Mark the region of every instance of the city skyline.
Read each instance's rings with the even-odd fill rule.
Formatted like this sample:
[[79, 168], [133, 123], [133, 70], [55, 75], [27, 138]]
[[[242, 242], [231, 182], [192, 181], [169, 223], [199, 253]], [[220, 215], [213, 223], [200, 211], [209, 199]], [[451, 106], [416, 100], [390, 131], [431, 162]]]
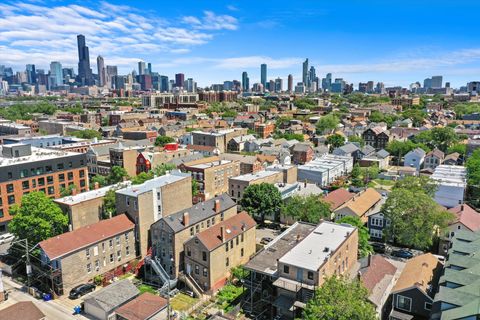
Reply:
[[[9, 1], [0, 6], [0, 64], [12, 66], [17, 70], [25, 70], [25, 64], [35, 64], [36, 68], [48, 70], [51, 62], [58, 61], [65, 67], [78, 67], [76, 35], [85, 34], [90, 55], [90, 69], [97, 70], [96, 56], [102, 56], [105, 64], [118, 66], [118, 74], [126, 74], [137, 68], [139, 60], [151, 63], [153, 71], [172, 77], [179, 72], [193, 78], [202, 86], [234, 79], [240, 80], [243, 71], [248, 72], [251, 84], [260, 82], [260, 65], [264, 63], [268, 66], [268, 81], [278, 77], [285, 79], [292, 73], [295, 83], [302, 81], [302, 63], [307, 57], [321, 79], [327, 72], [355, 84], [371, 80], [383, 82], [387, 85], [408, 85], [436, 74], [440, 74], [456, 88], [480, 77], [480, 49], [476, 47], [473, 24], [467, 17], [455, 22], [441, 18], [448, 14], [453, 16], [459, 6], [440, 5], [442, 1], [429, 10], [433, 13], [416, 20], [419, 14], [395, 7], [395, 15], [402, 15], [412, 22], [397, 27], [403, 32], [381, 23], [393, 14], [376, 1], [364, 6], [361, 18], [353, 14], [358, 4], [316, 4], [298, 3], [296, 8], [288, 6], [282, 11], [274, 6], [263, 15], [254, 13], [261, 10], [263, 5], [247, 1], [240, 4], [219, 5], [211, 1], [202, 2], [202, 6], [192, 5], [184, 9], [170, 4], [149, 8], [146, 2], [139, 1], [134, 8], [102, 2], [98, 6], [67, 1], [61, 5], [54, 2], [34, 3]], [[355, 23], [367, 29], [374, 27], [367, 19], [376, 16], [377, 29], [343, 34]], [[468, 16], [476, 8], [480, 5], [469, 4], [464, 6], [461, 13]], [[318, 20], [319, 29], [298, 24], [299, 18], [308, 23]], [[264, 37], [281, 32], [283, 37]], [[319, 27], [329, 22], [334, 24], [329, 24], [327, 30]], [[440, 40], [449, 38], [448, 47]], [[418, 34], [419, 26], [428, 27]], [[430, 1], [418, 5], [418, 11]], [[372, 33], [378, 36], [366, 41]], [[60, 19], [67, 24], [60, 28]], [[289, 40], [296, 45], [285, 45]], [[344, 34], [337, 40], [331, 38]], [[373, 51], [371, 41], [376, 43]], [[456, 31], [464, 29], [460, 35]]]

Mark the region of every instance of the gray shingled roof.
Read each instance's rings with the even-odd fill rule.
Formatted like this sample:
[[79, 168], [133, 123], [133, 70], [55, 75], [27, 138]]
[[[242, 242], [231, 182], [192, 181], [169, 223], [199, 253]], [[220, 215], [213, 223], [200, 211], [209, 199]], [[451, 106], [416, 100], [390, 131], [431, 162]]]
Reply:
[[103, 310], [108, 313], [125, 303], [136, 297], [140, 292], [135, 285], [132, 284], [129, 279], [125, 279], [120, 281], [115, 282], [108, 286], [102, 289], [87, 296], [83, 302], [95, 305]]
[[[220, 200], [220, 210], [224, 211], [233, 207], [237, 205], [229, 196], [225, 193], [211, 199], [201, 203], [199, 203], [191, 207], [175, 213], [167, 217], [161, 219], [154, 223], [158, 223], [164, 221], [171, 227], [174, 232], [178, 232], [184, 229], [194, 225], [199, 222], [215, 215], [216, 213], [214, 207], [215, 200]], [[189, 216], [189, 224], [190, 225], [186, 226], [182, 224], [184, 212], [188, 212]]]

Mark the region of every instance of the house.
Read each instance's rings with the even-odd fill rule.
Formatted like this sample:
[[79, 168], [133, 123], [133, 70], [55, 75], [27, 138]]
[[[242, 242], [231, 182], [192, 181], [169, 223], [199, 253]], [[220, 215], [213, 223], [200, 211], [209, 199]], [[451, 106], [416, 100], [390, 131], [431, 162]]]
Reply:
[[453, 152], [455, 153], [448, 154], [445, 158], [443, 162], [443, 164], [448, 165], [457, 165], [461, 164], [461, 155], [457, 152]]
[[378, 127], [370, 128], [367, 129], [362, 133], [362, 137], [365, 142], [366, 145], [369, 145], [375, 148], [376, 150], [385, 149], [390, 139], [388, 130], [386, 130], [383, 128], [376, 126]]
[[293, 146], [291, 150], [292, 152], [292, 157], [293, 163], [298, 164], [304, 164], [309, 162], [313, 160], [314, 154], [313, 148], [308, 144], [304, 143], [298, 143]]
[[385, 313], [386, 315], [389, 305], [386, 303], [396, 282], [395, 275], [397, 271], [397, 267], [390, 263], [387, 259], [380, 255], [370, 255], [359, 260], [359, 267], [358, 274], [361, 282], [368, 291], [368, 301], [374, 305], [378, 318], [383, 320]]
[[248, 262], [251, 256], [255, 254], [256, 248], [255, 228], [256, 223], [247, 212], [241, 212], [199, 233], [198, 233], [184, 244], [186, 274], [193, 278], [205, 292], [211, 293], [215, 292], [225, 285], [230, 274], [231, 269]]
[[41, 261], [43, 265], [48, 265], [53, 272], [54, 291], [60, 295], [79, 284], [87, 282], [98, 275], [102, 275], [123, 266], [136, 257], [135, 246], [134, 223], [130, 221], [126, 215], [121, 214], [109, 219], [105, 220], [50, 238], [39, 243]]
[[0, 311], [0, 319], [5, 320], [46, 320], [46, 316], [33, 302], [29, 301], [19, 301], [1, 310]]
[[318, 158], [306, 164], [298, 166], [298, 181], [305, 181], [318, 184], [319, 186], [324, 187], [330, 184], [338, 178], [349, 174], [353, 168], [353, 159], [352, 157], [327, 154], [320, 158]]
[[249, 174], [237, 176], [229, 178], [229, 195], [238, 203], [242, 199], [244, 191], [247, 187], [254, 184], [269, 183], [273, 184], [283, 182], [284, 176], [282, 171], [260, 171], [253, 174]]
[[389, 320], [404, 319], [409, 319], [428, 320], [432, 308], [433, 300], [437, 287], [439, 277], [441, 272], [442, 266], [437, 257], [430, 253], [426, 253], [415, 257], [407, 261], [405, 266], [391, 293], [392, 301], [392, 309], [389, 316]]
[[234, 201], [226, 194], [222, 194], [204, 202], [191, 206], [159, 220], [151, 225], [152, 252], [154, 257], [158, 258], [163, 269], [173, 278], [177, 278], [180, 271], [184, 271], [185, 267], [184, 258], [184, 243], [197, 234], [237, 214], [237, 207]]
[[467, 185], [467, 171], [465, 167], [461, 166], [457, 166], [439, 165], [435, 170], [431, 178], [431, 179], [435, 181], [437, 185], [437, 189], [434, 196], [434, 200], [441, 205], [448, 208], [454, 207], [460, 204], [464, 203], [464, 198]]
[[211, 156], [215, 156], [220, 154], [221, 152], [219, 148], [213, 146], [209, 146], [199, 145], [188, 144], [186, 147], [186, 149], [191, 151], [200, 153], [204, 156], [206, 157]]
[[256, 156], [243, 155], [230, 153], [224, 153], [220, 155], [220, 159], [224, 160], [233, 161], [238, 161], [240, 164], [240, 175], [251, 173], [255, 173], [259, 171], [263, 170], [263, 168], [262, 163], [258, 160]]
[[333, 212], [335, 210], [353, 198], [356, 195], [353, 193], [351, 193], [345, 189], [341, 188], [338, 189], [333, 191], [327, 194], [322, 200], [330, 204], [330, 208]]
[[383, 230], [390, 225], [390, 220], [384, 216], [385, 215], [381, 212], [375, 212], [375, 213], [368, 215], [367, 227], [369, 231], [370, 237], [372, 240], [382, 242], [385, 240]]
[[115, 310], [116, 320], [168, 320], [168, 303], [167, 299], [151, 293], [145, 292], [132, 300], [123, 305]]
[[404, 166], [406, 167], [410, 167], [415, 168], [418, 173], [424, 162], [425, 156], [426, 154], [424, 150], [420, 148], [414, 148], [416, 149], [412, 150], [405, 155], [404, 160]]
[[359, 165], [362, 167], [369, 167], [375, 165], [381, 170], [385, 170], [389, 168], [390, 156], [390, 154], [385, 150], [383, 149], [371, 154], [364, 157], [359, 161]]
[[465, 230], [461, 230], [455, 234], [452, 240], [451, 246], [448, 250], [448, 254], [446, 258], [444, 271], [439, 281], [439, 289], [435, 297], [430, 319], [435, 320], [445, 320], [478, 319], [480, 316], [480, 295], [478, 291], [480, 280], [480, 274], [478, 268], [480, 264], [479, 254], [480, 236], [479, 232], [473, 232]]
[[357, 154], [360, 149], [356, 144], [352, 143], [348, 143], [344, 145], [336, 148], [332, 151], [332, 154], [342, 156], [349, 156], [354, 158], [354, 161], [358, 160], [357, 159]]
[[255, 136], [251, 135], [244, 135], [236, 137], [235, 137], [228, 141], [227, 146], [227, 150], [233, 152], [241, 152], [245, 150], [245, 143], [248, 141], [252, 141], [256, 139]]
[[424, 161], [424, 166], [422, 167], [426, 168], [435, 169], [437, 166], [442, 164], [444, 160], [445, 156], [444, 152], [438, 149], [434, 149], [426, 154]]
[[83, 300], [85, 314], [97, 320], [111, 320], [116, 319], [115, 310], [123, 305], [136, 298], [140, 292], [135, 285], [132, 284], [127, 278], [113, 283], [110, 285], [86, 296]]
[[367, 188], [365, 191], [361, 192], [335, 210], [334, 211], [334, 216], [337, 221], [344, 217], [348, 216], [352, 216], [360, 218], [362, 222], [366, 223], [368, 220], [368, 214], [374, 210], [378, 210], [381, 205], [382, 195], [372, 188]]

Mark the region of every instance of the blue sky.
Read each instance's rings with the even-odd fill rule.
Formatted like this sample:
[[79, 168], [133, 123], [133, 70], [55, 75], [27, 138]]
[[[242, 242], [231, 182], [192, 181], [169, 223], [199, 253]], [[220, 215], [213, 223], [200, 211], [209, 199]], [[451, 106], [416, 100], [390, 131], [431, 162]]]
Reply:
[[268, 78], [285, 77], [291, 73], [298, 82], [301, 77], [301, 62], [308, 57], [320, 76], [332, 71], [334, 77], [341, 77], [357, 85], [359, 81], [382, 81], [389, 85], [407, 85], [433, 75], [441, 74], [456, 87], [469, 81], [480, 80], [480, 37], [478, 31], [478, 16], [480, 1], [400, 1], [327, 1], [323, 0], [311, 1], [218, 1], [199, 0], [167, 1], [48, 1], [15, 1], [7, 0], [0, 3], [0, 63], [22, 69], [26, 63], [34, 63], [41, 68], [48, 68], [49, 62], [58, 60], [65, 66], [77, 66], [76, 34], [81, 33], [86, 36], [94, 71], [96, 55], [103, 55], [106, 65], [118, 65], [121, 72], [126, 73], [135, 68], [139, 60], [151, 62], [155, 71], [172, 77], [176, 72], [182, 72], [198, 81], [201, 86], [241, 78], [242, 71], [248, 71], [251, 83], [260, 81], [260, 63], [268, 63]]

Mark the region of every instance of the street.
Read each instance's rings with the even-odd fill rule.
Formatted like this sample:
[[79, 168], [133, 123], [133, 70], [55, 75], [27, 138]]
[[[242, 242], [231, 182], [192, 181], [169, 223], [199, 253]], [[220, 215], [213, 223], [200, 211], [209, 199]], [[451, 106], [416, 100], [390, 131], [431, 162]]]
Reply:
[[30, 295], [25, 292], [22, 286], [12, 281], [10, 277], [3, 275], [3, 281], [5, 290], [8, 292], [8, 300], [0, 303], [0, 310], [21, 301], [31, 301], [46, 315], [46, 319], [50, 320], [77, 319], [89, 319], [81, 315], [73, 315], [73, 309], [68, 309], [55, 300], [45, 302], [45, 301], [36, 299]]

